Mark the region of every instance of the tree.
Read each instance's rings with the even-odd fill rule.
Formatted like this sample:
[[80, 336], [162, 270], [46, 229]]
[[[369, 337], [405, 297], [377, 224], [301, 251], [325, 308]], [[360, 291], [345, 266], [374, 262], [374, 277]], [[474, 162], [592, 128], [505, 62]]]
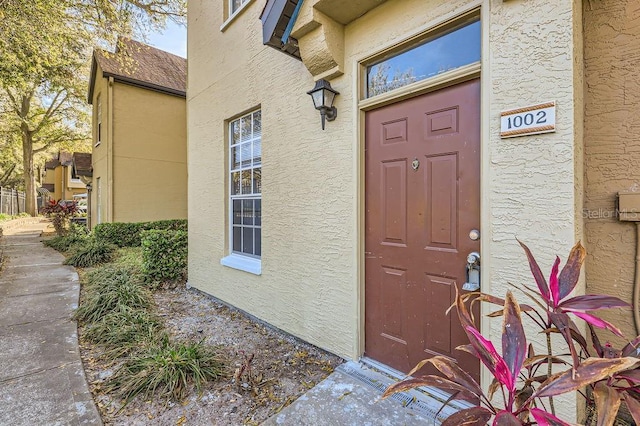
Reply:
[[24, 185], [26, 196], [26, 211], [32, 215], [36, 214], [35, 156], [65, 142], [88, 140], [89, 121], [85, 101], [91, 51], [94, 47], [114, 43], [118, 35], [142, 36], [154, 29], [163, 27], [167, 19], [181, 20], [185, 16], [186, 0], [0, 0], [0, 90], [2, 94], [0, 101], [0, 124], [20, 135]]

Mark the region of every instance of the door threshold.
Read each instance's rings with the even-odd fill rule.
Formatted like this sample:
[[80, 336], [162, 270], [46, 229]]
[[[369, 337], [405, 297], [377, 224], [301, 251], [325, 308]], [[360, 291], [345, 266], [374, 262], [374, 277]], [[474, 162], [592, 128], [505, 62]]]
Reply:
[[[435, 424], [439, 424], [445, 419], [456, 412], [464, 409], [473, 407], [474, 405], [464, 401], [456, 400], [451, 401], [442, 409], [450, 394], [439, 389], [431, 387], [422, 387], [398, 393], [388, 397], [402, 404], [405, 408], [413, 410], [419, 415], [431, 420]], [[381, 395], [388, 386], [406, 377], [406, 375], [392, 368], [372, 359], [362, 357], [359, 362], [352, 361], [341, 365], [337, 368], [342, 372], [379, 391]]]

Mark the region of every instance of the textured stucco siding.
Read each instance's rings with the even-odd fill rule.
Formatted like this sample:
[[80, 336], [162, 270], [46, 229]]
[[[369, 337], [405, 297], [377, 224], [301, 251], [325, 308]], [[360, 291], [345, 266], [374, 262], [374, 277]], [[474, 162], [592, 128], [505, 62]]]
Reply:
[[[526, 261], [515, 237], [529, 244], [546, 270], [557, 253], [565, 259], [575, 241], [582, 238], [582, 91], [581, 4], [576, 0], [482, 1], [390, 0], [344, 27], [344, 74], [331, 80], [332, 86], [341, 93], [336, 99], [338, 118], [321, 131], [319, 116], [305, 92], [313, 86], [313, 79], [303, 64], [262, 45], [257, 1], [222, 32], [218, 30], [223, 18], [222, 4], [193, 0], [189, 6], [189, 90], [188, 94], [190, 243], [189, 283], [293, 334], [340, 355], [354, 359], [362, 354], [363, 242], [363, 139], [360, 127], [363, 115], [358, 108], [359, 61], [482, 4], [483, 39], [482, 84], [482, 240], [483, 290], [503, 296], [510, 283], [532, 283]], [[221, 266], [219, 262], [228, 252], [226, 121], [259, 106], [263, 115], [263, 238], [262, 275], [257, 276]], [[552, 100], [557, 102], [557, 131], [551, 134], [505, 139], [499, 138], [500, 111]], [[576, 399], [570, 395], [559, 404], [562, 416], [570, 421], [576, 419]], [[484, 320], [482, 329], [499, 342], [501, 322]], [[532, 332], [536, 346], [541, 347], [544, 338]]]
[[113, 202], [113, 222], [132, 222], [187, 218], [186, 103], [184, 98], [169, 95], [116, 82], [114, 88]]
[[[102, 69], [98, 66], [96, 72], [96, 76], [101, 78], [96, 78], [92, 103], [93, 108], [92, 115], [92, 168], [93, 166], [92, 179], [93, 187], [91, 197], [91, 227], [95, 226], [98, 222], [98, 178], [100, 178], [101, 192], [101, 198], [100, 215], [102, 222], [105, 222], [107, 217], [107, 196], [108, 174], [107, 148], [110, 129], [108, 125], [109, 119], [108, 88], [108, 80], [102, 77]], [[102, 105], [102, 134], [101, 143], [96, 147], [97, 138], [97, 106], [98, 96]]]
[[[614, 215], [616, 194], [620, 191], [640, 191], [640, 61], [640, 4], [634, 0], [602, 0], [584, 2], [585, 56], [585, 124], [585, 195], [586, 247], [588, 252], [586, 274], [587, 289], [589, 293], [604, 293], [617, 296], [628, 302], [632, 301], [635, 264], [635, 224], [627, 222], [621, 224]], [[606, 312], [600, 311], [599, 315], [619, 326], [629, 340], [636, 335], [631, 312], [627, 310], [613, 310]], [[611, 333], [602, 333], [602, 339], [618, 342]]]
[[[339, 116], [323, 133], [320, 124], [320, 117], [306, 92], [315, 84], [302, 63], [262, 44], [259, 16], [262, 4], [254, 2], [222, 33], [217, 29], [222, 23], [222, 4], [195, 0], [189, 4], [189, 75], [188, 107], [189, 133], [189, 209], [190, 231], [189, 282], [193, 285], [274, 325], [343, 356], [356, 357], [358, 349], [356, 343], [357, 326], [355, 252], [356, 242], [353, 155], [353, 144], [348, 138], [350, 124], [345, 101], [338, 98]], [[258, 107], [262, 109], [262, 276], [257, 276], [220, 265], [220, 259], [228, 253], [227, 210], [227, 120]]]
[[[489, 35], [490, 51], [489, 123], [488, 170], [485, 198], [491, 222], [484, 225], [483, 236], [490, 239], [484, 261], [489, 269], [488, 283], [492, 294], [504, 295], [510, 283], [534, 285], [525, 257], [515, 238], [528, 244], [547, 275], [556, 254], [565, 260], [573, 244], [582, 238], [582, 224], [580, 219], [582, 178], [580, 173], [582, 161], [582, 91], [581, 6], [579, 1], [564, 0], [503, 2], [499, 0], [492, 0]], [[501, 111], [547, 101], [556, 101], [556, 133], [507, 139], [499, 139], [499, 117]], [[575, 421], [583, 405], [577, 394], [569, 394], [555, 400], [557, 412], [563, 420]], [[544, 349], [544, 338], [542, 334], [529, 333], [528, 337], [533, 340], [538, 353]], [[501, 330], [499, 321], [492, 321], [491, 334], [494, 341], [499, 341]], [[564, 346], [559, 338], [553, 347], [560, 348]], [[584, 290], [581, 283], [575, 294], [582, 294]], [[516, 295], [524, 303], [521, 294]]]

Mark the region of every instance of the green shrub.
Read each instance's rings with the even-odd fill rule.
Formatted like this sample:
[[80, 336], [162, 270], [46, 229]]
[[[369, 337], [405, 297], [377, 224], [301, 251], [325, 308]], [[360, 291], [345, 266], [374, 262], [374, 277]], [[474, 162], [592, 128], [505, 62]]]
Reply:
[[109, 243], [93, 239], [89, 239], [84, 243], [76, 246], [70, 256], [65, 260], [64, 264], [79, 267], [88, 267], [93, 266], [111, 261], [116, 247]]
[[140, 227], [140, 223], [105, 223], [99, 224], [93, 229], [97, 240], [111, 243], [120, 247], [125, 247], [136, 246], [140, 244], [140, 239], [139, 235]]
[[[106, 279], [98, 281], [102, 274], [96, 274], [90, 275], [88, 284], [85, 288], [84, 296], [79, 308], [75, 311], [75, 318], [80, 321], [90, 323], [94, 323], [100, 320], [108, 314], [116, 311], [125, 312], [131, 309], [141, 309], [145, 310], [151, 306], [151, 295], [147, 289], [138, 281], [133, 278], [129, 271], [120, 270], [119, 273], [112, 275]], [[114, 271], [110, 267], [108, 271]], [[106, 270], [101, 273], [107, 274]]]
[[128, 223], [105, 223], [97, 225], [94, 231], [97, 239], [109, 242], [120, 247], [133, 247], [141, 245], [141, 239], [140, 232], [147, 230], [187, 230], [187, 219], [177, 219], [175, 220], [166, 220], [150, 222]]
[[186, 231], [178, 230], [150, 230], [141, 232], [142, 244], [142, 269], [145, 276], [152, 281], [170, 281], [180, 279], [186, 276], [188, 248], [188, 235]]
[[187, 343], [173, 342], [165, 335], [159, 342], [130, 355], [126, 361], [114, 375], [106, 387], [110, 391], [116, 391], [127, 403], [138, 395], [143, 394], [145, 398], [149, 397], [172, 398], [179, 401], [184, 398], [192, 383], [199, 392], [207, 381], [222, 378], [225, 374], [224, 365], [218, 352], [213, 348], [200, 343]]

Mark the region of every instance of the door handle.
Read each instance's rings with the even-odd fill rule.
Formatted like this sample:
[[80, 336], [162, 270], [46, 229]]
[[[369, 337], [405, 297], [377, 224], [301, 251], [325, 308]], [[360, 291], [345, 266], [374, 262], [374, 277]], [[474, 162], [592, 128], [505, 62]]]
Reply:
[[480, 289], [480, 254], [477, 252], [472, 252], [467, 256], [466, 275], [466, 281], [461, 288], [466, 291], [476, 291]]

